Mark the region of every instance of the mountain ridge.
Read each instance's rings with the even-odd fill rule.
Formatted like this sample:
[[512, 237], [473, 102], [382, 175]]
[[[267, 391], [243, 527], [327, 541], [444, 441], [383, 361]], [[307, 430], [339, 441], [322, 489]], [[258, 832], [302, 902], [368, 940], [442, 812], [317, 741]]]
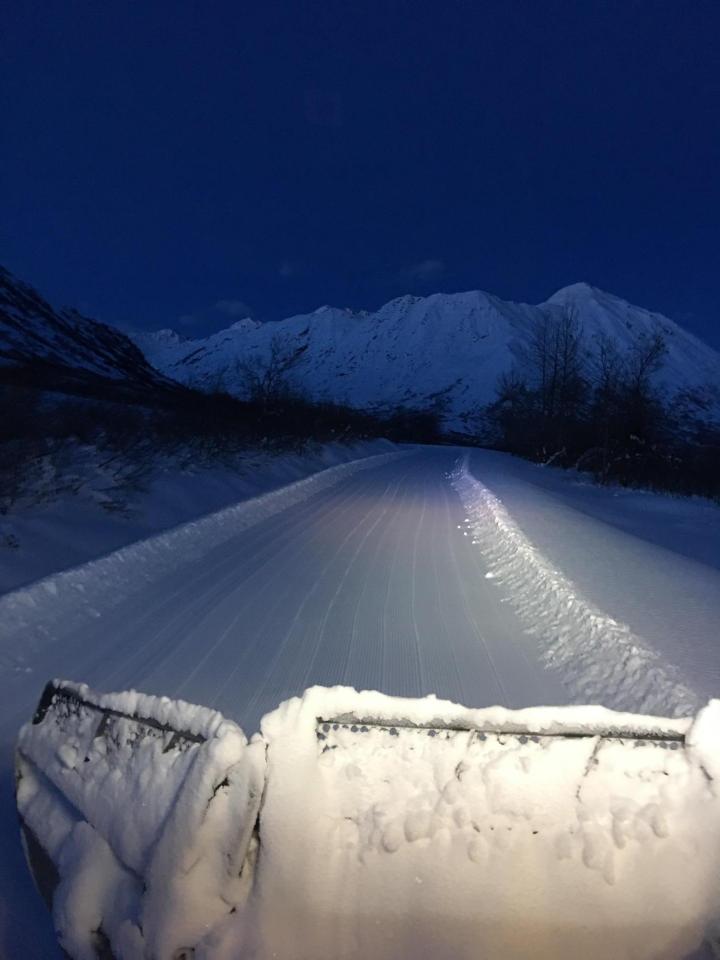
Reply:
[[590, 357], [608, 336], [624, 351], [643, 337], [662, 335], [667, 347], [665, 362], [657, 380], [668, 391], [692, 395], [711, 417], [720, 418], [720, 354], [671, 319], [632, 304], [585, 282], [566, 285], [540, 304], [515, 303], [481, 290], [395, 297], [374, 311], [322, 306], [313, 311], [264, 324], [246, 316], [206, 338], [189, 338], [173, 330], [127, 334], [71, 310], [56, 310], [38, 292], [0, 266], [0, 379], [83, 394], [111, 390], [119, 397], [177, 388], [178, 383], [210, 392], [221, 389], [241, 398], [249, 396], [259, 376], [275, 362], [288, 387], [314, 401], [328, 401], [370, 411], [386, 411], [399, 407], [440, 410], [447, 430], [471, 432], [479, 410], [493, 398], [499, 376], [519, 364], [536, 323], [571, 312], [583, 329], [585, 347]]
[[667, 346], [666, 362], [657, 379], [666, 390], [702, 392], [710, 405], [720, 411], [720, 354], [667, 316], [631, 304], [584, 281], [561, 288], [540, 304], [515, 303], [480, 290], [394, 298], [374, 311], [357, 311], [325, 305], [313, 311], [262, 324], [246, 319], [203, 339], [183, 339], [167, 331], [131, 335], [150, 363], [172, 378], [201, 389], [223, 388], [242, 398], [250, 388], [247, 366], [266, 367], [273, 350], [283, 356], [300, 352], [298, 362], [287, 372], [288, 385], [315, 400], [327, 400], [370, 409], [398, 406], [425, 407], [444, 403], [447, 425], [452, 429], [467, 429], [477, 410], [493, 398], [498, 377], [518, 363], [535, 324], [545, 317], [557, 317], [570, 309], [583, 328], [585, 348], [592, 357], [603, 339], [609, 337], [626, 350], [640, 337], [661, 334]]

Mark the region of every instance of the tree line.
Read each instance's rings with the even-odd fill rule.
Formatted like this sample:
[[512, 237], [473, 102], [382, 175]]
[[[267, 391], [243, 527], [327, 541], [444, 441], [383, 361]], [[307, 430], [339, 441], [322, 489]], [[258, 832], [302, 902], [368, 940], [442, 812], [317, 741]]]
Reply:
[[514, 369], [500, 377], [494, 401], [483, 411], [483, 420], [489, 427], [491, 444], [533, 460], [589, 471], [600, 484], [616, 483], [687, 494], [696, 494], [720, 499], [720, 426], [710, 417], [708, 397], [686, 391], [668, 395], [659, 387], [657, 375], [664, 365], [668, 348], [661, 334], [642, 333], [624, 350], [609, 336], [601, 334], [591, 352], [578, 317], [571, 308], [559, 314], [548, 314], [534, 327], [527, 343], [519, 350]]

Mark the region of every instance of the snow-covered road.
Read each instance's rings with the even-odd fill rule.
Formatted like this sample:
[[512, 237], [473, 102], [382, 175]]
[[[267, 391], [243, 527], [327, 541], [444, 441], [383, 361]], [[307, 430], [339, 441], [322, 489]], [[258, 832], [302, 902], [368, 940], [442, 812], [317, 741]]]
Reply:
[[484, 561], [465, 532], [463, 506], [447, 480], [458, 452], [444, 449], [411, 454], [357, 474], [239, 533], [200, 556], [193, 557], [141, 590], [42, 652], [45, 675], [67, 675], [104, 690], [135, 687], [210, 705], [238, 721], [248, 732], [257, 729], [259, 718], [283, 700], [314, 684], [344, 684], [412, 697], [432, 693], [470, 705], [502, 704], [512, 706], [566, 700], [560, 684], [542, 667], [513, 612], [486, 579]]
[[[460, 452], [450, 447], [381, 457], [373, 467], [344, 475], [320, 491], [308, 486], [306, 496], [252, 523], [226, 530], [224, 539], [204, 548], [202, 537], [195, 539], [191, 555], [182, 555], [127, 591], [123, 570], [132, 572], [132, 552], [121, 563], [95, 567], [88, 577], [103, 577], [102, 585], [75, 578], [72, 597], [65, 596], [63, 582], [48, 585], [39, 601], [36, 587], [0, 601], [17, 626], [0, 638], [2, 785], [0, 808], [3, 867], [0, 889], [0, 955], [34, 958], [51, 958], [49, 926], [30, 890], [14, 829], [12, 797], [9, 787], [12, 741], [19, 724], [27, 719], [44, 681], [53, 675], [84, 681], [100, 691], [134, 688], [213, 706], [253, 733], [262, 715], [312, 684], [342, 684], [408, 696], [437, 695], [469, 706], [559, 704], [578, 698], [566, 676], [543, 663], [548, 644], [527, 632], [527, 608], [513, 602], [512, 589], [498, 589], [498, 560], [483, 549], [479, 514], [471, 516], [450, 480]], [[526, 501], [533, 490], [546, 497], [517, 462], [503, 459]], [[486, 457], [488, 470], [498, 472], [497, 455], [476, 452], [469, 462], [472, 473], [482, 477]], [[10, 648], [24, 622], [26, 646], [13, 660]], [[714, 585], [720, 576], [710, 564], [697, 569]], [[70, 602], [85, 607], [82, 617], [66, 607]], [[97, 600], [113, 593], [112, 604]]]

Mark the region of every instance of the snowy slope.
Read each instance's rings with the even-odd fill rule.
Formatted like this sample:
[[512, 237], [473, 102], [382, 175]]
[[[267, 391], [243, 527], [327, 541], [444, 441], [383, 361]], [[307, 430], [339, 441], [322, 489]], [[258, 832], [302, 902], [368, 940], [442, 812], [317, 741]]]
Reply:
[[[480, 291], [394, 299], [375, 312], [344, 310], [326, 306], [308, 314], [262, 325], [247, 318], [204, 340], [186, 340], [167, 330], [152, 334], [138, 334], [135, 339], [151, 363], [167, 375], [200, 388], [221, 385], [240, 396], [247, 390], [246, 363], [263, 363], [275, 341], [285, 353], [298, 353], [299, 359], [291, 374], [292, 383], [315, 398], [330, 399], [360, 407], [381, 405], [423, 407], [438, 402], [446, 402], [449, 422], [455, 428], [493, 397], [498, 375], [514, 363], [520, 345], [526, 341], [533, 326], [546, 314], [559, 315], [570, 307], [581, 322], [589, 351], [595, 348], [601, 335], [610, 335], [622, 349], [630, 346], [640, 334], [662, 333], [669, 349], [661, 381], [671, 389], [702, 390], [720, 384], [720, 355], [666, 317], [637, 307], [586, 284], [575, 284], [558, 292], [538, 306], [508, 302]], [[715, 397], [720, 410], [720, 394]]]
[[31, 287], [0, 266], [0, 366], [13, 371], [32, 371], [37, 378], [62, 377], [91, 382], [99, 378], [116, 382], [129, 381], [140, 387], [155, 386], [163, 380], [149, 364], [135, 344], [118, 330], [82, 316], [71, 310], [56, 310]]

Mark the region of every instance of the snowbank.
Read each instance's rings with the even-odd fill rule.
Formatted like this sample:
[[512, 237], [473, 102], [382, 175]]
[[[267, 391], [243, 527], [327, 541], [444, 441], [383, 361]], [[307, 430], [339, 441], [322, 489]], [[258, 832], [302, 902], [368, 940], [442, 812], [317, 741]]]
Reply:
[[[27, 654], [56, 637], [45, 627], [40, 635], [35, 626], [38, 622], [61, 624], [63, 635], [70, 635], [75, 627], [97, 615], [99, 609], [109, 609], [145, 585], [151, 579], [175, 569], [188, 559], [209, 550], [242, 531], [309, 497], [338, 483], [352, 474], [409, 454], [408, 448], [400, 450], [385, 440], [359, 445], [326, 449], [315, 458], [292, 458], [300, 461], [304, 472], [318, 470], [305, 478], [179, 526], [153, 537], [133, 543], [106, 556], [54, 575], [0, 597], [0, 666], [16, 664], [19, 651]], [[275, 464], [269, 475], [278, 478], [288, 464]], [[354, 457], [347, 462], [334, 462], [349, 457]]]
[[[550, 561], [537, 545], [531, 541], [504, 503], [472, 473], [466, 455], [451, 479], [467, 511], [466, 525], [489, 568], [486, 577], [500, 586], [524, 623], [528, 632], [539, 641], [546, 664], [557, 669], [575, 699], [584, 702], [603, 702], [617, 708], [683, 715], [698, 709], [700, 699], [681, 671], [624, 623], [609, 615], [588, 598], [568, 574], [573, 565], [567, 562], [562, 569]], [[587, 539], [579, 538], [568, 548], [589, 551], [596, 580], [604, 569], [602, 556], [591, 552]], [[539, 513], [545, 505], [537, 491], [532, 491], [534, 509]], [[662, 602], [662, 597], [646, 596], [640, 599], [646, 604]], [[518, 500], [530, 498], [526, 487], [516, 494]], [[512, 474], [512, 460], [503, 457], [504, 468]], [[556, 537], [562, 537], [562, 523], [556, 523]], [[608, 598], [608, 606], [612, 608], [613, 598]]]
[[159, 454], [139, 463], [130, 458], [105, 458], [92, 445], [73, 448], [66, 475], [56, 475], [48, 465], [49, 476], [36, 490], [29, 481], [26, 498], [13, 507], [0, 523], [0, 594], [25, 586], [60, 570], [71, 568], [163, 531], [290, 484], [319, 471], [351, 461], [398, 450], [389, 440], [326, 444], [301, 453], [279, 453], [253, 449], [213, 463], [194, 463], [192, 447], [174, 455]]
[[[720, 801], [715, 784], [720, 771], [720, 702], [713, 702], [692, 721], [620, 714], [601, 708], [468, 709], [431, 697], [413, 701], [345, 688], [312, 688], [262, 719], [261, 733], [248, 744], [238, 727], [207, 710], [131, 694], [106, 698], [70, 684], [63, 692], [87, 704], [72, 712], [61, 699], [40, 724], [25, 726], [19, 741], [24, 766], [18, 800], [21, 811], [61, 868], [54, 918], [67, 947], [84, 959], [99, 923], [122, 958], [169, 960], [194, 947], [195, 960], [235, 960], [240, 956], [285, 960], [494, 958], [679, 958], [698, 947], [720, 918]], [[207, 741], [172, 747], [142, 722], [167, 718], [208, 733]], [[134, 714], [104, 721], [95, 707]], [[165, 819], [152, 798], [159, 784]], [[72, 800], [74, 816], [55, 790]], [[251, 834], [257, 816], [258, 847]]]

